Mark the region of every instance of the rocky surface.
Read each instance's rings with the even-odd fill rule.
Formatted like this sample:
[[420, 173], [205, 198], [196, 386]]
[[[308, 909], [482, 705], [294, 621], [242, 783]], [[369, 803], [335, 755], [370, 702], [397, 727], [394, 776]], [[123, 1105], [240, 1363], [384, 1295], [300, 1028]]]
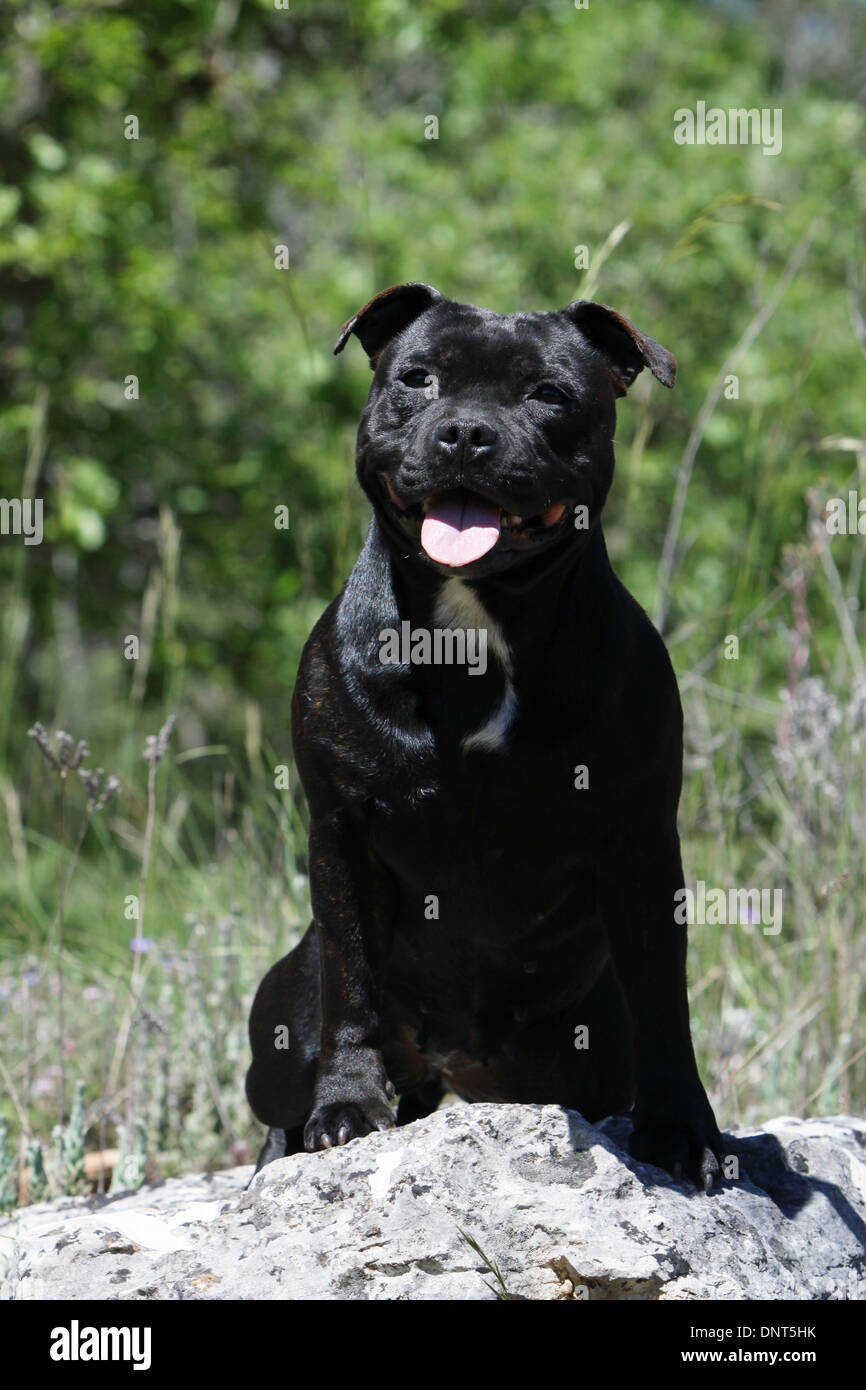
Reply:
[[[629, 1158], [622, 1148], [629, 1124], [621, 1119], [596, 1128], [557, 1106], [458, 1105], [400, 1129], [354, 1141], [342, 1149], [281, 1159], [263, 1171], [246, 1192], [249, 1168], [166, 1181], [117, 1197], [62, 1199], [23, 1209], [0, 1223], [0, 1296], [6, 1299], [357, 1299], [472, 1300], [508, 1295], [525, 1299], [866, 1299], [866, 1121], [850, 1118], [771, 1121], [761, 1133], [743, 1130], [729, 1135], [729, 1152], [739, 1157], [740, 1177], [709, 1197]], [[501, 1273], [501, 1282], [460, 1232], [472, 1238]]]

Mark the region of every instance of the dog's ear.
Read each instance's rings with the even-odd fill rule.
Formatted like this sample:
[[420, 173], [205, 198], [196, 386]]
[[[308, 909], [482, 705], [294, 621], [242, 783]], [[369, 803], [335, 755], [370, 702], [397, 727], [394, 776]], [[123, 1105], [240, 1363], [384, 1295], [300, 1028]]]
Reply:
[[381, 291], [344, 324], [334, 350], [334, 355], [341, 352], [351, 333], [358, 337], [374, 368], [380, 351], [392, 338], [427, 309], [445, 298], [436, 288], [422, 282], [407, 282]]
[[646, 364], [661, 383], [670, 389], [675, 383], [677, 366], [675, 357], [656, 341], [644, 334], [622, 315], [608, 306], [592, 301], [576, 301], [562, 311], [599, 352], [607, 359], [619, 395], [623, 395]]

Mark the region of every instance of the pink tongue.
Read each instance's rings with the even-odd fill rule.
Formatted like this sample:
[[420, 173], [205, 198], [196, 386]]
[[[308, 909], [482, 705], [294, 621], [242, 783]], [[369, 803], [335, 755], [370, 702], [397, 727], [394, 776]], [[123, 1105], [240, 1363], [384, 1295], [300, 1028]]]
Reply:
[[463, 566], [481, 557], [495, 545], [499, 537], [501, 508], [461, 489], [442, 494], [432, 502], [422, 525], [421, 543], [426, 553], [437, 562], [454, 567]]

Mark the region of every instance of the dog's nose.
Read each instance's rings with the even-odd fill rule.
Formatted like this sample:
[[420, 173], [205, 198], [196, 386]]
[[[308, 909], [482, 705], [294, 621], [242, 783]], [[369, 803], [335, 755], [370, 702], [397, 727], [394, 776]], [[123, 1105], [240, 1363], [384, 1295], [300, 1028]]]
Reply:
[[492, 427], [481, 421], [462, 418], [453, 418], [441, 422], [434, 430], [434, 443], [437, 453], [441, 456], [452, 460], [461, 455], [470, 460], [478, 459], [491, 453], [498, 442], [498, 434]]

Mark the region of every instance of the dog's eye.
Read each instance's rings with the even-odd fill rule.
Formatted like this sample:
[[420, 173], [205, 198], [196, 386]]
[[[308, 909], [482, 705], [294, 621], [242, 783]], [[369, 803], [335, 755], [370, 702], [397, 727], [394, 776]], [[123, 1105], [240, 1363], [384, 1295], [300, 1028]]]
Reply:
[[534, 390], [531, 399], [536, 399], [548, 404], [558, 404], [563, 402], [568, 399], [564, 392], [552, 384], [548, 383], [543, 383]]
[[413, 368], [401, 377], [401, 381], [410, 388], [423, 388], [427, 383], [430, 375], [425, 368]]

